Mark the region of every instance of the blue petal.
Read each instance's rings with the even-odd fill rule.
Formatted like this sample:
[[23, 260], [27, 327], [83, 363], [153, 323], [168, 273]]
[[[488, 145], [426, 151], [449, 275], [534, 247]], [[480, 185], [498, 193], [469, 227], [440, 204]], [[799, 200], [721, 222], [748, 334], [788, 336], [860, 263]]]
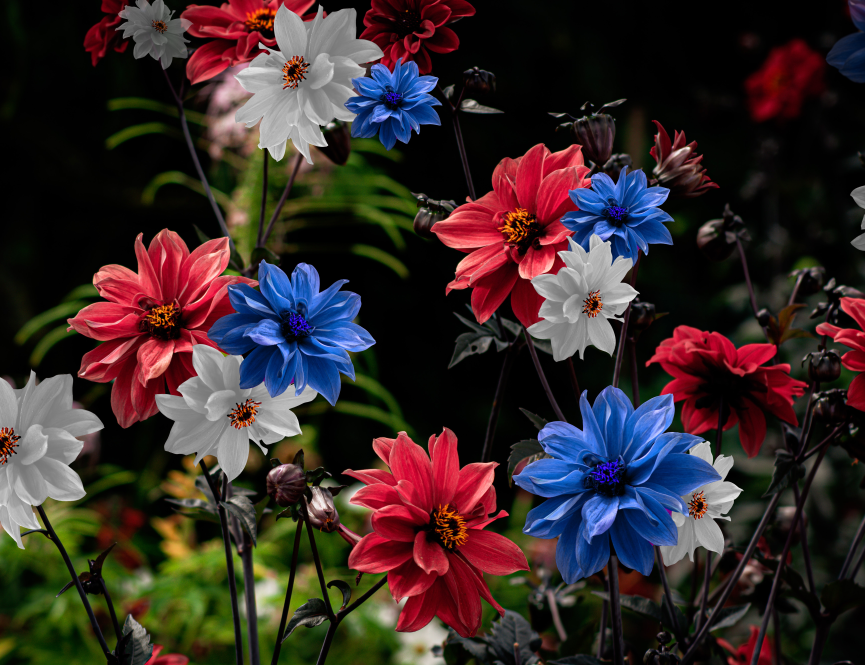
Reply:
[[320, 290], [320, 278], [316, 269], [311, 265], [304, 263], [299, 263], [292, 272], [291, 279], [291, 284], [295, 299], [298, 303], [303, 302], [306, 306], [306, 311], [302, 313], [307, 317], [310, 308]]
[[671, 510], [682, 513], [687, 513], [687, 507], [680, 497], [669, 492], [662, 487], [651, 483], [647, 483], [635, 488], [637, 493], [645, 505], [645, 497], [650, 496], [665, 508]]
[[222, 341], [218, 343], [219, 347], [226, 353], [234, 355], [242, 355], [255, 349], [258, 345], [252, 340], [244, 335], [250, 327], [238, 327], [231, 330], [223, 336]]
[[233, 313], [220, 318], [211, 326], [206, 335], [216, 344], [221, 345], [221, 340], [231, 331], [237, 328], [242, 329], [251, 325], [256, 325], [262, 318], [260, 314], [249, 314]]
[[264, 381], [267, 366], [271, 356], [275, 353], [280, 356], [278, 349], [271, 347], [257, 347], [244, 359], [240, 367], [240, 381], [239, 388], [244, 389], [252, 388], [259, 385]]
[[297, 354], [296, 348], [289, 351], [288, 345], [281, 345], [276, 347], [279, 351], [272, 354], [267, 366], [266, 370], [264, 383], [270, 397], [276, 397], [284, 393], [294, 378], [292, 370], [294, 363], [290, 362]]
[[331, 345], [335, 345], [352, 352], [359, 352], [365, 350], [373, 345], [375, 341], [366, 330], [356, 324], [346, 321], [342, 321], [330, 325], [326, 328], [316, 327], [315, 334], [316, 339], [323, 341]]
[[643, 538], [653, 545], [662, 545], [667, 546], [676, 545], [678, 538], [677, 528], [670, 515], [659, 502], [649, 495], [645, 494], [640, 496], [652, 517], [647, 516], [644, 512], [636, 510], [623, 511], [623, 516], [631, 527]]
[[334, 362], [312, 356], [304, 356], [304, 360], [307, 366], [308, 372], [307, 381], [310, 386], [319, 393], [333, 406], [337, 401], [340, 391], [340, 385], [339, 372]]
[[594, 440], [586, 441], [582, 431], [574, 426], [564, 422], [557, 421], [546, 424], [537, 437], [546, 453], [554, 457], [574, 462], [580, 458], [583, 452], [589, 452], [599, 455], [604, 455], [604, 450], [596, 445]]
[[572, 584], [586, 576], [581, 569], [577, 561], [577, 553], [579, 537], [579, 532], [581, 524], [581, 517], [578, 512], [569, 519], [558, 541], [556, 549], [556, 565], [566, 584]]
[[383, 123], [379, 132], [379, 138], [383, 146], [388, 150], [393, 148], [397, 139], [392, 127], [392, 123]]
[[315, 314], [308, 319], [313, 326], [320, 327], [328, 327], [336, 322], [345, 321], [349, 321], [356, 317], [361, 307], [361, 299], [359, 295], [351, 292], [343, 292], [335, 295], [328, 305], [320, 308]]
[[[615, 188], [613, 198], [621, 205], [625, 203], [625, 198], [629, 183], [628, 172], [628, 166], [624, 166], [619, 175]], [[603, 173], [598, 175], [604, 175]]]
[[634, 411], [630, 401], [620, 389], [611, 386], [606, 388], [596, 397], [592, 410], [603, 434], [606, 445], [607, 456], [614, 460], [624, 451], [623, 438], [623, 430], [625, 421]]
[[255, 326], [249, 327], [243, 335], [255, 343], [264, 346], [273, 346], [287, 342], [282, 332], [280, 324], [270, 319], [263, 319]]
[[423, 125], [428, 124], [441, 126], [441, 122], [439, 116], [431, 106], [424, 105], [422, 106], [418, 106], [412, 109], [411, 112], [418, 124]]
[[325, 290], [317, 294], [310, 303], [308, 313], [310, 321], [331, 302], [337, 294], [340, 288], [350, 280], [338, 280]]
[[587, 399], [587, 391], [583, 391], [580, 398], [580, 408], [583, 420], [583, 439], [589, 448], [597, 454], [603, 457], [609, 457], [607, 447], [601, 430]]
[[703, 485], [720, 480], [721, 476], [711, 465], [694, 455], [678, 453], [673, 453], [666, 456], [664, 463], [657, 466], [647, 481], [662, 486], [675, 495], [682, 496], [688, 494]]
[[311, 335], [310, 337], [302, 338], [297, 341], [298, 347], [304, 355], [310, 356], [337, 362], [349, 362], [350, 358], [348, 352], [338, 347], [323, 344]]
[[259, 266], [259, 288], [276, 313], [280, 314], [294, 307], [294, 297], [288, 277], [278, 266], [273, 266], [262, 260]]
[[371, 71], [372, 77], [376, 83], [380, 85], [383, 90], [385, 87], [392, 85], [392, 80], [391, 73], [386, 66], [379, 64], [372, 66]]
[[560, 536], [566, 527], [572, 515], [580, 514], [580, 510], [589, 495], [585, 494], [569, 495], [549, 499], [528, 513], [523, 532], [534, 537], [548, 539]]
[[371, 121], [374, 123], [382, 123], [391, 117], [394, 111], [383, 104], [375, 107], [372, 113]]
[[371, 122], [372, 113], [372, 109], [367, 109], [358, 114], [352, 123], [351, 136], [361, 138], [371, 138], [377, 135], [379, 129], [379, 125]]
[[585, 475], [585, 468], [571, 463], [556, 459], [542, 459], [527, 465], [522, 472], [513, 476], [513, 482], [518, 486], [536, 495], [549, 498], [581, 493], [587, 491], [583, 485], [583, 479]]
[[609, 544], [610, 540], [608, 533], [604, 533], [592, 539], [591, 543], [587, 542], [586, 535], [588, 525], [584, 519], [581, 523], [579, 534], [577, 540], [577, 562], [584, 575], [587, 577], [593, 575], [602, 569], [607, 564], [610, 554]]
[[637, 458], [659, 435], [667, 430], [671, 424], [675, 415], [675, 407], [673, 395], [664, 395], [649, 399], [630, 414], [624, 426], [625, 453], [623, 455], [626, 461]]
[[648, 481], [651, 476], [658, 467], [663, 464], [667, 456], [673, 453], [677, 446], [677, 439], [669, 439], [663, 446], [656, 444], [647, 445], [640, 448], [644, 453], [629, 463], [627, 471], [627, 483], [633, 486], [639, 486]]
[[351, 79], [352, 85], [359, 93], [365, 97], [378, 100], [384, 93], [384, 88], [375, 78], [363, 77], [359, 77]]
[[615, 183], [607, 174], [599, 173], [591, 177], [592, 188], [597, 194], [601, 201], [605, 203], [610, 199], [615, 197]]
[[840, 69], [848, 59], [852, 55], [860, 50], [865, 49], [865, 32], [851, 34], [844, 37], [834, 44], [827, 57], [827, 61], [830, 65]]
[[647, 577], [651, 572], [654, 559], [652, 546], [633, 529], [625, 519], [618, 519], [610, 529], [610, 534], [616, 554], [623, 565], [637, 571]]
[[857, 83], [861, 83], [865, 82], [865, 47], [849, 57], [839, 71], [850, 80]]
[[272, 310], [270, 304], [267, 300], [264, 295], [254, 289], [247, 284], [238, 284], [228, 286], [228, 292], [230, 303], [237, 313], [255, 315], [259, 317], [265, 316], [276, 319], [278, 318], [277, 314]]
[[582, 516], [586, 525], [582, 536], [590, 542], [594, 537], [606, 532], [615, 520], [618, 512], [619, 502], [619, 496], [607, 496], [596, 494], [587, 500], [582, 509]]
[[652, 244], [658, 244], [673, 245], [673, 239], [668, 228], [661, 223], [652, 221], [642, 224], [634, 229], [634, 232], [638, 234], [643, 239], [645, 243]]

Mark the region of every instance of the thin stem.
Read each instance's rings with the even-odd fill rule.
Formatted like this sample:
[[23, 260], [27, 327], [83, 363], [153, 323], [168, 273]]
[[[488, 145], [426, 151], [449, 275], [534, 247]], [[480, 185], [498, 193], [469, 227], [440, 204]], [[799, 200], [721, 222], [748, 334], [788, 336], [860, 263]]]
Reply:
[[563, 625], [559, 611], [555, 593], [553, 590], [548, 588], [546, 591], [546, 596], [549, 604], [553, 622], [560, 640], [563, 644], [567, 639], [567, 633]]
[[263, 179], [260, 214], [256, 247], [260, 247], [263, 246], [263, 239], [264, 221], [266, 209], [268, 184], [268, 173], [269, 153], [267, 149], [263, 149]]
[[291, 191], [304, 156], [299, 152], [295, 161], [295, 165], [288, 182], [283, 192], [271, 217], [262, 241], [257, 247], [264, 247], [270, 236], [275, 222], [278, 218], [285, 203]]
[[160, 61], [160, 67], [177, 106], [182, 129], [184, 136], [198, 176], [205, 190], [208, 199], [219, 224], [222, 234], [228, 238], [231, 251], [234, 252], [235, 248], [234, 242], [229, 233], [225, 220], [212, 192], [197, 155], [193, 140], [190, 133], [183, 105], [183, 101], [176, 91], [165, 69], [162, 69]]
[[719, 402], [719, 416], [717, 430], [715, 452], [715, 459], [720, 455], [722, 449], [723, 427], [727, 419], [727, 412], [726, 414], [727, 407], [722, 396]]
[[697, 596], [697, 590], [699, 585], [697, 572], [699, 571], [700, 559], [700, 549], [695, 549], [694, 555], [693, 568], [691, 576], [691, 587], [689, 605], [689, 615], [693, 620], [693, 610], [695, 607], [695, 603]]
[[356, 601], [339, 612], [338, 614], [341, 619], [356, 609], [374, 595], [378, 590], [382, 588], [387, 581], [387, 575], [378, 580], [374, 586], [370, 588], [367, 592]]
[[304, 521], [299, 520], [297, 526], [293, 549], [289, 580], [288, 584], [276, 643], [272, 660], [272, 665], [277, 665], [283, 640], [293, 589], [296, 574], [299, 550]]
[[320, 653], [319, 657], [317, 661], [317, 665], [324, 665], [326, 659], [332, 642], [339, 623], [339, 619], [334, 617], [330, 622]]
[[226, 510], [222, 504], [222, 493], [220, 493], [216, 483], [212, 478], [206, 464], [203, 459], [199, 463], [204, 473], [209, 486], [217, 503], [218, 511], [224, 544], [227, 571], [233, 616], [235, 640], [235, 657], [237, 665], [243, 665], [242, 635], [236, 581], [230, 534]]
[[773, 606], [772, 611], [773, 615], [774, 639], [775, 665], [782, 665], [782, 652], [780, 614], [778, 611], [777, 606]]
[[[624, 314], [621, 331], [619, 337], [613, 376], [612, 386], [616, 388], [618, 387], [624, 353], [624, 348], [630, 319], [632, 302], [629, 302]], [[633, 288], [635, 284], [641, 257], [639, 252], [637, 260], [633, 268], [630, 283]]]
[[639, 382], [638, 373], [638, 366], [636, 352], [636, 340], [629, 337], [628, 342], [630, 361], [630, 366], [632, 386], [632, 399], [634, 408], [637, 408], [640, 404]]
[[736, 241], [742, 265], [744, 276], [748, 290], [752, 312], [756, 318], [757, 310], [758, 312], [755, 294], [751, 280], [745, 253], [744, 248], [738, 236], [737, 235]]
[[575, 370], [572, 357], [567, 358], [567, 364], [569, 372], [569, 377], [575, 396], [577, 403], [579, 404], [581, 393], [579, 384]]
[[[387, 582], [387, 576], [384, 576], [368, 591], [354, 603], [340, 611], [330, 619], [330, 624], [322, 646], [321, 652], [317, 661], [317, 665], [324, 665], [327, 656], [338, 626], [341, 622], [343, 618], [365, 602]], [[308, 530], [311, 528], [307, 525]]]
[[808, 665], [819, 665], [821, 655], [829, 634], [832, 622], [827, 619], [818, 623], [813, 644], [811, 653], [809, 658]]
[[856, 562], [853, 566], [850, 575], [851, 580], [855, 578], [860, 568], [865, 560], [865, 549], [864, 547]]
[[115, 632], [116, 638], [119, 642], [122, 638], [122, 632], [117, 617], [114, 606], [104, 579], [100, 576], [100, 583], [105, 597]]
[[807, 460], [824, 447], [825, 444], [836, 436], [840, 432], [843, 425], [839, 425], [824, 439], [803, 455], [797, 456], [796, 462], [800, 464]]
[[453, 111], [452, 116], [454, 129], [461, 161], [470, 197], [473, 201], [477, 198], [475, 192], [469, 166], [465, 147], [459, 120], [459, 109], [457, 106]]
[[492, 453], [492, 446], [496, 428], [507, 382], [518, 348], [517, 343], [511, 342], [505, 354], [500, 374], [489, 417], [481, 458], [481, 463], [486, 463], [490, 461]]
[[328, 617], [332, 623], [335, 618], [328, 592], [319, 555], [314, 536], [314, 529], [309, 522], [307, 501], [305, 496], [301, 506], [302, 514], [306, 527], [321, 589], [324, 599], [326, 605]]
[[654, 546], [658, 569], [664, 590], [664, 600], [667, 604], [671, 617], [676, 617], [675, 609], [671, 592], [666, 574], [660, 547]]
[[852, 563], [855, 552], [859, 544], [865, 535], [865, 518], [864, 516], [854, 537], [838, 577], [838, 580], [842, 580], [846, 577]]
[[797, 296], [804, 277], [804, 273], [800, 273], [797, 278], [790, 296], [787, 303], [787, 306], [793, 305], [796, 301]]
[[54, 543], [61, 555], [73, 580], [86, 610], [94, 631], [100, 643], [101, 648], [106, 656], [110, 653], [107, 643], [97, 622], [92, 608], [70, 558], [48, 519], [43, 507], [40, 505], [37, 510], [48, 533], [48, 535]]
[[567, 422], [565, 417], [558, 405], [553, 395], [540, 363], [538, 356], [530, 335], [523, 325], [523, 329], [530, 354], [541, 383], [556, 416], [560, 421]]
[[252, 541], [246, 530], [241, 529], [242, 549], [240, 553], [242, 564], [244, 583], [244, 594], [247, 617], [247, 633], [249, 645], [250, 662], [254, 665], [260, 665], [260, 648], [258, 632], [257, 607], [255, 588]]
[[[812, 382], [809, 391], [805, 414], [803, 418], [803, 428], [798, 449], [795, 453], [800, 456], [810, 440], [813, 427], [813, 407], [816, 400], [813, 399], [814, 393], [818, 385], [816, 382]], [[783, 424], [782, 429], [783, 432]]]
[[618, 573], [617, 569], [618, 563], [615, 555], [611, 555], [609, 561], [608, 566], [610, 585], [610, 604], [611, 622], [613, 645], [613, 665], [624, 665], [623, 633], [621, 607], [619, 592]]
[[[603, 600], [602, 607], [599, 630], [599, 642], [596, 657], [601, 660], [604, 656], [604, 650], [606, 638], [607, 621], [609, 609], [609, 604], [608, 600]], [[603, 577], [604, 589], [609, 598], [610, 588], [608, 578], [602, 572], [600, 573]]]
[[[805, 565], [809, 586], [809, 590], [813, 595], [816, 589], [810, 552], [807, 537], [806, 527], [803, 518], [799, 523], [800, 541], [802, 549], [803, 559]], [[800, 498], [800, 492], [798, 484], [793, 484], [792, 488], [794, 493], [794, 497], [797, 504]]]
[[700, 605], [696, 620], [695, 630], [698, 631], [706, 615], [710, 586], [713, 570], [711, 565], [712, 561], [712, 551], [706, 550], [706, 559], [704, 567], [704, 579], [703, 588]]

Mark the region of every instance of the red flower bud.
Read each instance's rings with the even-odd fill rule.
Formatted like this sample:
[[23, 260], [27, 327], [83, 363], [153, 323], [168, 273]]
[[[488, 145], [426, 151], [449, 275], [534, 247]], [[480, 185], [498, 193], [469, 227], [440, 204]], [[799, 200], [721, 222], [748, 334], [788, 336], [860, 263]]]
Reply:
[[318, 486], [311, 487], [312, 498], [307, 507], [310, 525], [318, 529], [327, 533], [331, 533], [337, 530], [340, 524], [340, 519], [337, 511], [334, 505], [333, 498], [329, 489]]

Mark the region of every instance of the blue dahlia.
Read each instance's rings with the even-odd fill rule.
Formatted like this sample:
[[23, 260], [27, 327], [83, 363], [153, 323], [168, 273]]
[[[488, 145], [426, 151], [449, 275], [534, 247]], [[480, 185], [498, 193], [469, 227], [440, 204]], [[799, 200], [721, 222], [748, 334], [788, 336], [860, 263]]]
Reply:
[[262, 260], [259, 267], [259, 292], [244, 283], [228, 287], [230, 301], [236, 312], [218, 320], [208, 332], [208, 337], [227, 353], [236, 355], [249, 354], [240, 367], [240, 389], [253, 388], [263, 382], [271, 398], [283, 394], [293, 383], [296, 396], [308, 385], [324, 396], [331, 405], [335, 404], [340, 392], [340, 372], [354, 380], [355, 374], [348, 351], [363, 351], [376, 343], [365, 329], [352, 322], [361, 307], [360, 295], [339, 290], [349, 280], [339, 280], [320, 293], [320, 277], [314, 267], [304, 263], [298, 264], [289, 279], [281, 269]]
[[540, 432], [539, 439], [545, 452], [552, 457], [535, 461], [513, 478], [520, 488], [549, 499], [528, 513], [524, 533], [540, 538], [558, 538], [556, 559], [559, 570], [567, 584], [595, 574], [605, 566], [611, 554], [611, 544], [623, 565], [648, 575], [653, 567], [653, 545], [677, 545], [677, 528], [668, 510], [687, 514], [687, 508], [680, 498], [705, 484], [722, 479], [710, 463], [685, 452], [702, 440], [699, 436], [666, 431], [673, 419], [675, 408], [672, 394], [653, 398], [635, 410], [626, 395], [620, 389], [609, 387], [600, 393], [591, 408], [584, 391], [580, 401], [583, 423], [582, 430], [563, 422], [550, 422]]
[[627, 166], [622, 169], [617, 184], [606, 174], [600, 173], [591, 177], [592, 187], [569, 191], [572, 201], [579, 206], [579, 210], [565, 214], [561, 220], [565, 227], [575, 232], [572, 239], [588, 251], [591, 235], [598, 235], [602, 241], [610, 240], [612, 244], [613, 258], [620, 256], [636, 261], [640, 249], [647, 255], [649, 243], [673, 245], [672, 236], [663, 223], [673, 221], [671, 216], [657, 207], [666, 201], [670, 190], [659, 186], [648, 188], [646, 176], [641, 169], [629, 174]]
[[418, 65], [413, 61], [402, 65], [401, 59], [396, 62], [392, 74], [384, 64], [373, 65], [371, 69], [372, 77], [353, 78], [352, 83], [361, 96], [350, 98], [345, 104], [346, 108], [358, 115], [353, 121], [351, 136], [369, 139], [377, 134], [382, 144], [389, 150], [395, 145], [397, 139], [408, 144], [412, 129], [418, 133], [422, 124], [441, 125], [440, 120], [433, 106], [440, 105], [439, 101], [427, 93], [434, 88], [438, 81], [436, 77], [419, 75]]
[[855, 26], [861, 31], [847, 36], [838, 41], [832, 48], [827, 57], [827, 63], [839, 69], [842, 75], [857, 83], [865, 83], [865, 0], [849, 0], [848, 5]]

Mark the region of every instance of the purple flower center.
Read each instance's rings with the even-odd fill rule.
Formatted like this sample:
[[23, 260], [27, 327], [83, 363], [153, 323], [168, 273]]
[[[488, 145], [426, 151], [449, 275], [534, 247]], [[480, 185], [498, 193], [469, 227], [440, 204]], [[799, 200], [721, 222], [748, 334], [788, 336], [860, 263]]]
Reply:
[[299, 314], [292, 312], [287, 312], [282, 315], [283, 321], [281, 327], [282, 332], [287, 341], [294, 341], [300, 338], [309, 336], [312, 331], [312, 329], [308, 322]]
[[619, 227], [627, 217], [630, 210], [626, 207], [615, 205], [610, 205], [603, 211], [607, 217], [615, 226]]
[[382, 101], [391, 109], [395, 109], [399, 107], [402, 101], [403, 96], [399, 93], [393, 91], [389, 86], [383, 97]]
[[598, 493], [608, 496], [619, 496], [624, 494], [625, 483], [623, 478], [626, 467], [625, 463], [620, 459], [616, 459], [610, 461], [598, 463], [584, 478], [584, 487], [587, 489], [592, 489]]

